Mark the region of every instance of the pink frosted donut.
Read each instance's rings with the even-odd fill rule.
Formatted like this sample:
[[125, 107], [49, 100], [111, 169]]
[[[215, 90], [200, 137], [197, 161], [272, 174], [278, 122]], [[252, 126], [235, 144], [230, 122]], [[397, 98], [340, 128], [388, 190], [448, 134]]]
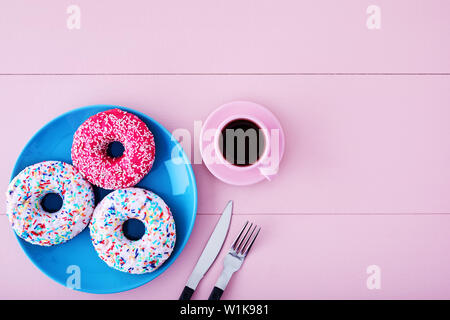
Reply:
[[[71, 153], [73, 163], [80, 171], [87, 180], [93, 184], [102, 188], [112, 190], [131, 187], [137, 184], [150, 170], [153, 164], [155, 156], [155, 146], [153, 134], [141, 120], [133, 114], [117, 109], [112, 109], [96, 114], [87, 120], [75, 131]], [[120, 142], [124, 148], [122, 156], [115, 158], [108, 155], [108, 146], [113, 142]]]

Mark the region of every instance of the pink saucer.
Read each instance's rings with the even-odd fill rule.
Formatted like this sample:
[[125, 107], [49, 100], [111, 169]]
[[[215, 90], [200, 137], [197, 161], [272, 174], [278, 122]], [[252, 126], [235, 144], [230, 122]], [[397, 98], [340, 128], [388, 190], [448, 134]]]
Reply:
[[[199, 144], [202, 158], [206, 166], [213, 175], [224, 182], [234, 185], [250, 185], [266, 179], [271, 180], [278, 172], [278, 168], [284, 153], [285, 141], [285, 137], [280, 123], [273, 113], [266, 108], [256, 103], [245, 101], [234, 101], [223, 105], [210, 114], [204, 123], [200, 135], [200, 142]], [[235, 119], [243, 119], [251, 120], [261, 128], [266, 140], [266, 148], [260, 159], [255, 163], [249, 166], [235, 166], [226, 161], [218, 148], [218, 138], [223, 127], [229, 122]]]

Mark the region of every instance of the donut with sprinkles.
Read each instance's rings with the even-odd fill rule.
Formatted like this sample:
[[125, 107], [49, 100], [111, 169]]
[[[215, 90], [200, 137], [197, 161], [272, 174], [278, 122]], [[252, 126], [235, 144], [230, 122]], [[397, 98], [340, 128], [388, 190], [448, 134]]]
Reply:
[[[135, 186], [150, 170], [155, 158], [155, 144], [153, 135], [144, 122], [139, 119], [136, 115], [119, 109], [111, 109], [97, 114], [87, 119], [75, 132], [71, 152], [73, 164], [77, 167], [88, 181], [95, 185], [105, 189], [114, 190]], [[118, 157], [111, 156], [108, 152], [108, 148], [112, 142], [118, 142], [122, 144], [124, 149], [123, 154]]]
[[[88, 224], [94, 210], [95, 203], [93, 189], [89, 182], [84, 179], [79, 170], [69, 164], [58, 161], [46, 161], [26, 167], [10, 182], [6, 195], [6, 211], [13, 229], [18, 236], [30, 243], [43, 246], [49, 246], [61, 244], [71, 239], [80, 233]], [[51, 192], [59, 195], [63, 201], [62, 207], [57, 212], [51, 213], [45, 211], [41, 204], [43, 197]]]
[[[175, 223], [171, 211], [162, 198], [152, 192], [138, 188], [118, 189], [107, 195], [96, 207], [89, 226], [93, 245], [99, 256], [108, 266], [123, 272], [138, 274], [152, 272], [159, 268], [170, 256], [174, 248], [176, 239], [176, 232]], [[136, 240], [131, 240], [126, 237], [123, 231], [123, 224], [130, 219], [138, 219], [145, 225], [145, 231], [142, 237]]]

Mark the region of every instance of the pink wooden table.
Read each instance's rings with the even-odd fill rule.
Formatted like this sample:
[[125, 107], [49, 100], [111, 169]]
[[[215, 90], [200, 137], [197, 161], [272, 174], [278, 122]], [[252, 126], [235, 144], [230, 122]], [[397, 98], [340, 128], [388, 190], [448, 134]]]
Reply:
[[[268, 106], [281, 121], [286, 134], [286, 152], [278, 175], [274, 180], [247, 187], [229, 186], [214, 178], [202, 163], [193, 165], [199, 188], [198, 217], [191, 237], [183, 253], [164, 274], [146, 285], [131, 291], [107, 296], [86, 294], [70, 290], [48, 279], [28, 260], [15, 239], [5, 215], [4, 195], [0, 204], [0, 298], [173, 299], [177, 298], [227, 200], [235, 200], [235, 211], [229, 235], [234, 235], [247, 219], [257, 221], [263, 230], [242, 270], [237, 273], [224, 295], [224, 299], [245, 299], [450, 298], [450, 124], [450, 21], [448, 17], [450, 2], [444, 0], [420, 1], [300, 0], [217, 1], [202, 0], [182, 1], [50, 1], [30, 2], [22, 0], [0, 2], [0, 95], [2, 99], [3, 120], [0, 129], [4, 151], [0, 160], [0, 179], [6, 189], [15, 160], [30, 137], [43, 125], [61, 113], [80, 106], [98, 104], [124, 105], [146, 113], [172, 130], [187, 129], [194, 135], [199, 122], [218, 106], [231, 100], [251, 100]], [[206, 299], [221, 269], [223, 251], [200, 285], [193, 298]], [[80, 11], [80, 29], [70, 29], [74, 11], [66, 11], [73, 3]], [[373, 8], [369, 5], [377, 5], [381, 29], [369, 29]], [[371, 265], [380, 271], [380, 288], [370, 287]], [[193, 146], [187, 153], [194, 157], [199, 151]]]

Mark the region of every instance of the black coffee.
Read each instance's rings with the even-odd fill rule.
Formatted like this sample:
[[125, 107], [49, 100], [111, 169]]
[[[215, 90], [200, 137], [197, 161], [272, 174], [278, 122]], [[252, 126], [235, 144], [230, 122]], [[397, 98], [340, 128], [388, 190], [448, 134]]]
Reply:
[[219, 139], [219, 147], [222, 154], [225, 159], [232, 164], [238, 166], [248, 166], [258, 161], [264, 152], [265, 144], [264, 134], [259, 126], [253, 122], [247, 119], [238, 119], [232, 121], [225, 125], [221, 132], [221, 135]]

